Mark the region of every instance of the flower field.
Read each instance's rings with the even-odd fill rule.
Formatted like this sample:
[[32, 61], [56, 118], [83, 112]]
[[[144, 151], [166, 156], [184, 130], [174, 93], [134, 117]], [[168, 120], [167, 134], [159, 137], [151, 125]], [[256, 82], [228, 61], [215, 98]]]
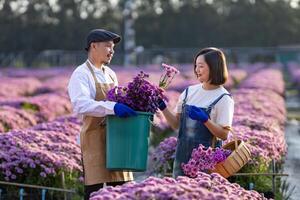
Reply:
[[[61, 177], [65, 176], [65, 188], [75, 188], [78, 192], [78, 196], [82, 195], [82, 170], [80, 148], [77, 142], [81, 121], [72, 115], [72, 108], [67, 93], [67, 85], [72, 69], [68, 68], [56, 69], [42, 70], [19, 70], [15, 71], [3, 70], [0, 75], [0, 181], [5, 181], [23, 183], [53, 187], [62, 187]], [[232, 141], [235, 133], [237, 138], [244, 141], [251, 152], [252, 159], [240, 172], [263, 172], [268, 171], [272, 160], [280, 163], [287, 151], [287, 147], [284, 136], [284, 128], [286, 115], [284, 95], [285, 87], [282, 73], [278, 64], [266, 69], [263, 63], [241, 68], [233, 68], [229, 70], [230, 77], [224, 86], [232, 93], [235, 103], [235, 108], [233, 130], [225, 143]], [[196, 172], [194, 177], [179, 177], [175, 179], [168, 177], [171, 171], [177, 141], [176, 134], [172, 131], [159, 111], [154, 117], [152, 138], [159, 136], [158, 146], [153, 145], [150, 152], [148, 172], [150, 177], [142, 181], [132, 182], [116, 187], [107, 187], [92, 195], [91, 200], [110, 199], [232, 199], [266, 199], [260, 192], [264, 192], [264, 188], [259, 188], [260, 180], [254, 180], [250, 178], [234, 177], [227, 180], [216, 173], [206, 174], [202, 172]], [[188, 86], [196, 83], [191, 65], [184, 65], [179, 67], [180, 72], [164, 93], [168, 100], [168, 106], [173, 109], [181, 92]], [[148, 82], [159, 84], [161, 69], [155, 65], [142, 68], [123, 68], [113, 67], [117, 74], [119, 81], [119, 85], [124, 86], [142, 70], [150, 75]], [[295, 84], [300, 87], [300, 68], [294, 64], [289, 66]], [[250, 182], [255, 184], [254, 190], [247, 190]]]
[[290, 74], [292, 79], [292, 81], [299, 89], [300, 87], [300, 67], [298, 63], [289, 63], [288, 68]]

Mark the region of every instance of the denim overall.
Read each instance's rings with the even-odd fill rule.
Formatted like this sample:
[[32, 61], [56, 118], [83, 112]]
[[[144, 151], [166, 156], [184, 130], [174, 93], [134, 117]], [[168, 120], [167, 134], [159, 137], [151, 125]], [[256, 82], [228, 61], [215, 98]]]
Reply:
[[[213, 135], [208, 129], [202, 122], [196, 120], [192, 120], [188, 115], [190, 107], [191, 106], [186, 104], [186, 101], [188, 93], [188, 87], [186, 91], [182, 106], [182, 112], [180, 118], [180, 126], [177, 145], [176, 150], [174, 163], [173, 170], [173, 177], [175, 178], [178, 176], [184, 176], [181, 166], [182, 163], [187, 163], [191, 156], [193, 148], [197, 148], [201, 144], [207, 148], [212, 146]], [[212, 109], [223, 96], [227, 95], [231, 96], [229, 93], [225, 93], [221, 95], [206, 108], [201, 108], [209, 115]], [[221, 147], [222, 143], [221, 140], [217, 140], [214, 147]]]

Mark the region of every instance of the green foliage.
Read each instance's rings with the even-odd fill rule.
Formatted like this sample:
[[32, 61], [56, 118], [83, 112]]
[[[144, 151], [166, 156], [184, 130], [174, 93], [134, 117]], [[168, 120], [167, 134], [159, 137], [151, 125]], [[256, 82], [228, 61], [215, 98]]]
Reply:
[[4, 128], [4, 132], [8, 132], [11, 128], [6, 122], [2, 122], [0, 121], [2, 124]]
[[276, 194], [275, 199], [278, 200], [290, 200], [291, 198], [291, 196], [296, 188], [296, 186], [295, 185], [291, 185], [287, 180], [281, 180], [278, 183], [279, 188], [280, 186], [280, 192]]
[[167, 129], [163, 131], [162, 132], [159, 128], [152, 126], [152, 129], [150, 133], [150, 145], [154, 147], [155, 147], [166, 138], [167, 138], [174, 135], [175, 134], [171, 129]]
[[[249, 183], [253, 183], [254, 185], [254, 190], [258, 190], [262, 192], [264, 192], [272, 190], [272, 179], [268, 176], [235, 176], [237, 177], [233, 177], [229, 178], [230, 181], [235, 182], [239, 184], [243, 187], [247, 189], [249, 187]], [[249, 164], [249, 163], [244, 166], [239, 172], [240, 173], [264, 173], [269, 171], [269, 169], [268, 164], [267, 166], [265, 162], [260, 161], [258, 165]]]
[[33, 111], [34, 112], [38, 112], [39, 111], [39, 107], [37, 105], [26, 102], [25, 102], [21, 104], [21, 108], [25, 110]]
[[[272, 185], [272, 176], [256, 175], [252, 175], [254, 176], [235, 176], [229, 177], [228, 181], [237, 183], [246, 189], [250, 189], [249, 188], [251, 182], [253, 185], [253, 189], [260, 193], [264, 193], [264, 196], [268, 198], [272, 198], [277, 200], [290, 199], [290, 197], [295, 188], [295, 187], [291, 186], [286, 180], [282, 180], [282, 177], [278, 176], [275, 177], [275, 197], [274, 197]], [[270, 163], [267, 163], [263, 161], [265, 160], [258, 159], [258, 161], [257, 165], [247, 163], [239, 172], [240, 173], [271, 173], [273, 172]], [[277, 161], [275, 167], [275, 173], [282, 173], [283, 169], [283, 162], [281, 161]], [[281, 159], [284, 160], [284, 158]]]
[[[212, 4], [205, 0], [197, 1], [145, 0], [136, 5], [133, 13], [135, 17], [136, 43], [147, 48], [195, 47], [212, 46], [274, 46], [298, 43], [300, 31], [299, 27], [300, 21], [299, 7], [294, 8], [290, 6], [290, 1], [272, 0], [255, 1], [251, 0], [241, 0], [237, 1], [227, 0], [214, 0]], [[0, 39], [0, 51], [5, 53], [21, 51], [26, 60], [25, 66], [33, 61], [33, 57], [28, 55], [47, 49], [82, 50], [85, 44], [85, 38], [89, 30], [96, 28], [103, 28], [122, 33], [124, 16], [122, 16], [125, 1], [121, 1], [116, 5], [107, 0], [93, 1], [87, 0], [69, 1], [57, 1], [54, 9], [47, 0], [37, 1], [38, 0], [28, 1], [27, 9], [22, 13], [12, 9], [10, 5], [14, 0], [5, 0], [0, 11], [0, 29], [2, 37]], [[121, 48], [122, 44], [116, 47]], [[21, 62], [18, 66], [24, 65]]]

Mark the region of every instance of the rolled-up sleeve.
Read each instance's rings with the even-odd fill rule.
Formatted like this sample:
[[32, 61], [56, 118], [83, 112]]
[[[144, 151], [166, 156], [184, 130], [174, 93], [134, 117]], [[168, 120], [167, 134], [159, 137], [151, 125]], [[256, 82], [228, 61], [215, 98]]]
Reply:
[[89, 79], [88, 75], [80, 72], [75, 71], [72, 75], [69, 82], [68, 86], [68, 90], [69, 96], [70, 97], [73, 108], [74, 113], [78, 115], [85, 115], [97, 117], [103, 117], [110, 114], [114, 114], [114, 109], [113, 109], [116, 103], [117, 102], [107, 101], [96, 101], [92, 95], [90, 90]]

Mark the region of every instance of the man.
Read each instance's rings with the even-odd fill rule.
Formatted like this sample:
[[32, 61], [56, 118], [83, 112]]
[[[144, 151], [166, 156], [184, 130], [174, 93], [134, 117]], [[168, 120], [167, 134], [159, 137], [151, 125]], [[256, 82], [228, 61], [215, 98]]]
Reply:
[[68, 91], [73, 107], [74, 112], [82, 117], [83, 121], [80, 136], [80, 142], [83, 162], [85, 185], [85, 199], [89, 199], [91, 193], [102, 188], [104, 183], [113, 186], [122, 184], [133, 179], [132, 172], [110, 171], [106, 169], [106, 140], [105, 117], [107, 115], [114, 114], [120, 117], [134, 116], [137, 113], [129, 107], [123, 104], [109, 101], [106, 100], [106, 95], [109, 90], [118, 84], [116, 74], [106, 65], [110, 63], [114, 53], [114, 48], [115, 44], [119, 43], [121, 39], [119, 35], [103, 29], [95, 29], [90, 32], [87, 37], [87, 45], [85, 49], [88, 53], [88, 58], [86, 62], [76, 68], [71, 77], [68, 87]]

